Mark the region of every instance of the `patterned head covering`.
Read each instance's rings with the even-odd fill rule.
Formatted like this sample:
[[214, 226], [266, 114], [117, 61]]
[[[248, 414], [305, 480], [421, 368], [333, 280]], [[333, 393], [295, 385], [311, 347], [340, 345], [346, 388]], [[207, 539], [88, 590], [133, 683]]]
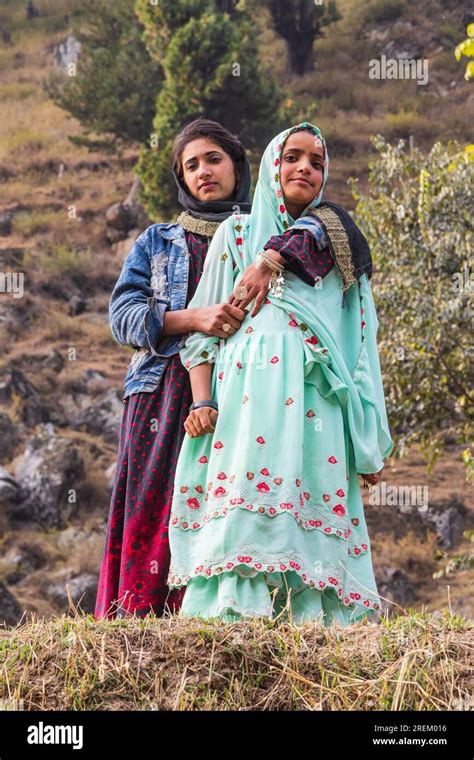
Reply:
[[315, 145], [324, 149], [324, 165], [323, 182], [319, 193], [303, 211], [300, 216], [306, 215], [309, 209], [318, 206], [321, 201], [328, 176], [329, 158], [325, 141], [318, 127], [305, 121], [284, 131], [271, 140], [262, 157], [259, 173], [259, 177], [255, 192], [254, 201], [271, 208], [272, 215], [282, 231], [287, 229], [295, 222], [285, 207], [284, 196], [281, 181], [280, 169], [282, 160], [282, 153], [289, 136], [303, 129], [310, 131], [315, 137]]
[[[317, 232], [322, 227], [327, 237], [331, 254], [337, 266], [342, 279], [343, 307], [347, 302], [345, 291], [365, 272], [370, 278], [372, 271], [372, 263], [369, 246], [364, 236], [347, 212], [336, 204], [322, 200], [329, 173], [329, 158], [326, 143], [318, 127], [304, 121], [282, 132], [273, 139], [266, 148], [261, 161], [258, 180], [253, 201], [251, 215], [233, 216], [235, 238], [228, 241], [229, 247], [235, 252], [235, 243], [244, 269], [255, 260], [256, 255], [273, 236], [283, 233], [290, 228]], [[324, 149], [323, 181], [318, 195], [303, 209], [298, 220], [294, 220], [286, 208], [282, 186], [280, 170], [285, 143], [290, 135], [305, 128], [314, 135], [316, 145]]]
[[[325, 141], [318, 127], [305, 121], [285, 130], [273, 138], [265, 150], [261, 160], [258, 180], [255, 190], [251, 215], [233, 215], [238, 253], [245, 267], [253, 262], [257, 254], [272, 236], [283, 233], [294, 224], [294, 220], [286, 209], [280, 175], [281, 157], [286, 141], [291, 134], [304, 128], [309, 130], [315, 137], [316, 144], [324, 148], [324, 163], [323, 182], [319, 193], [303, 211], [301, 216], [305, 216], [311, 208], [318, 206], [321, 201], [328, 176], [329, 159]], [[228, 243], [233, 247], [232, 242]]]

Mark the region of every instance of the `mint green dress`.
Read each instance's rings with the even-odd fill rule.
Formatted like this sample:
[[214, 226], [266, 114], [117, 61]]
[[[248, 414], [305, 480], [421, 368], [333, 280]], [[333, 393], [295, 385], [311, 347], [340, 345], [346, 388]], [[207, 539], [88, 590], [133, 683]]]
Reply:
[[[388, 428], [376, 342], [377, 320], [369, 280], [365, 274], [347, 291], [348, 305], [342, 309], [341, 275], [335, 266], [316, 289], [287, 272], [283, 299], [270, 295], [254, 319], [248, 314], [237, 332], [225, 341], [194, 332], [179, 355], [188, 370], [206, 360], [214, 363], [211, 392], [220, 409], [214, 432], [193, 439], [186, 434], [177, 464], [169, 530], [171, 561], [168, 580], [169, 589], [187, 586], [179, 616], [221, 619], [227, 622], [250, 617], [288, 618], [296, 623], [317, 620], [328, 626], [333, 620], [344, 625], [383, 610], [373, 572], [370, 543], [364, 514], [358, 473], [378, 472], [393, 447]], [[258, 185], [252, 215], [235, 215], [223, 223], [215, 234], [206, 259], [203, 275], [189, 308], [226, 301], [255, 253], [259, 234], [252, 230], [252, 216], [262, 210]], [[283, 229], [278, 220], [259, 232], [265, 240]]]

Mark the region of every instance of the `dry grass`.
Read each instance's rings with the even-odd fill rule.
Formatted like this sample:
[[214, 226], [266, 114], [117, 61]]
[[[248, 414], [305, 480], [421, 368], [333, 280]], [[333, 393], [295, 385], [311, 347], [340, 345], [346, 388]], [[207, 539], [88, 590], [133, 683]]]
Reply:
[[[103, 349], [114, 350], [116, 345], [110, 331], [108, 324], [96, 321], [90, 321], [90, 317], [86, 314], [75, 317], [66, 316], [63, 312], [60, 316], [62, 324], [55, 323], [52, 317], [49, 322], [45, 339], [49, 343], [58, 340], [62, 341], [61, 348], [64, 352], [75, 347], [79, 361], [84, 356], [84, 366], [90, 367], [92, 362], [97, 362], [104, 356]], [[97, 369], [102, 372], [104, 366]]]
[[362, 622], [346, 628], [334, 625], [326, 628], [313, 622], [297, 627], [290, 622], [259, 619], [234, 624], [171, 616], [94, 621], [93, 617], [76, 614], [45, 620], [32, 619], [13, 629], [0, 631], [0, 698], [7, 705], [21, 704], [25, 710], [341, 710], [468, 710], [472, 706], [470, 696], [474, 671], [472, 623], [451, 614], [436, 619], [427, 613], [409, 611], [406, 615], [376, 624]]
[[36, 209], [30, 212], [20, 212], [14, 218], [12, 225], [13, 233], [27, 238], [32, 235], [47, 232], [58, 224], [60, 217], [57, 211]]

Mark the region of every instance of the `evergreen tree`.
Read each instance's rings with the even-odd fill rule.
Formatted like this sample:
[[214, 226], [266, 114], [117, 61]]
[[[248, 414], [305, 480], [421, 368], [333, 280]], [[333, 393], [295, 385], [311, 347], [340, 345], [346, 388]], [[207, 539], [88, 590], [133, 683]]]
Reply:
[[301, 75], [314, 69], [313, 45], [316, 38], [324, 36], [322, 28], [341, 18], [334, 0], [327, 2], [316, 3], [309, 0], [268, 0], [268, 4], [272, 17], [275, 30], [286, 42], [289, 67], [294, 74]]
[[[56, 103], [80, 121], [88, 132], [107, 133], [126, 142], [135, 141], [145, 142], [149, 135], [155, 110], [156, 96], [162, 84], [163, 76], [159, 61], [150, 58], [142, 38], [142, 29], [134, 11], [134, 0], [83, 0], [82, 28], [75, 33], [81, 44], [81, 51], [75, 76], [68, 76], [65, 84], [63, 78], [50, 79], [47, 86], [48, 92]], [[90, 140], [82, 139], [81, 143], [92, 144]]]
[[[251, 17], [245, 10], [237, 10], [236, 3], [208, 0], [160, 0], [159, 5], [152, 5], [146, 0], [137, 0], [136, 11], [144, 27], [144, 39], [149, 52], [163, 67], [165, 82], [157, 98], [156, 113], [148, 145], [141, 152], [138, 171], [143, 183], [142, 199], [151, 218], [175, 211], [177, 194], [171, 174], [170, 152], [174, 136], [185, 123], [202, 114], [219, 121], [240, 137], [247, 148], [262, 149], [273, 135], [282, 127], [283, 114], [279, 104], [279, 93], [271, 75], [263, 71], [259, 62], [257, 33]], [[224, 13], [219, 10], [224, 6], [228, 9]]]

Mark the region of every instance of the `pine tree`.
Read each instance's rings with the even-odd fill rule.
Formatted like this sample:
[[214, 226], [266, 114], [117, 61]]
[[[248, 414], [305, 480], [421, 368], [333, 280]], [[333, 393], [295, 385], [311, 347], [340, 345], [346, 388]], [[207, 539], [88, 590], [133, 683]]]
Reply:
[[313, 47], [315, 39], [325, 36], [322, 28], [341, 18], [334, 0], [318, 3], [307, 0], [268, 0], [268, 4], [272, 17], [275, 30], [286, 42], [289, 67], [294, 74], [301, 75], [314, 69]]
[[[66, 82], [57, 78], [50, 80], [47, 86], [50, 95], [56, 103], [80, 121], [88, 132], [106, 133], [125, 142], [145, 141], [149, 135], [155, 111], [156, 96], [162, 86], [163, 76], [159, 61], [151, 59], [142, 38], [143, 31], [134, 12], [134, 0], [84, 0], [81, 28], [76, 34], [81, 44], [81, 51], [75, 76], [68, 77]], [[86, 144], [93, 144], [88, 138], [80, 140]]]
[[[170, 152], [174, 136], [185, 123], [202, 114], [219, 121], [240, 137], [247, 148], [262, 149], [282, 125], [283, 114], [279, 104], [279, 92], [270, 74], [262, 70], [258, 56], [258, 39], [253, 20], [246, 11], [237, 10], [235, 2], [215, 2], [211, 0], [160, 0], [159, 5], [152, 5], [146, 0], [137, 0], [136, 11], [144, 27], [144, 39], [151, 56], [161, 63], [166, 79], [157, 99], [155, 117], [149, 143], [142, 151], [137, 169], [143, 184], [142, 199], [152, 219], [176, 210], [176, 189], [171, 174]], [[225, 5], [226, 13], [220, 10]]]

